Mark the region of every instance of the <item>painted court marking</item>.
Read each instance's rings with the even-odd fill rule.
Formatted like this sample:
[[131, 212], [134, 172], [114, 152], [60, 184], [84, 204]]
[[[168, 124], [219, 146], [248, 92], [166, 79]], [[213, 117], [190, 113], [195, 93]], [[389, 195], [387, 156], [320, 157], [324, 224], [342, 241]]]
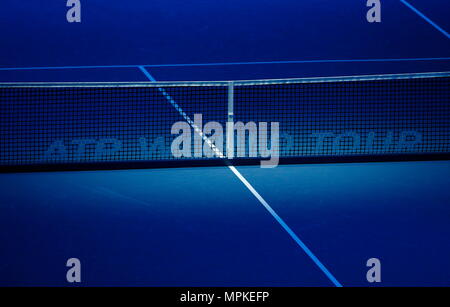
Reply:
[[417, 9], [405, 0], [400, 0], [400, 2], [401, 2], [410, 9], [427, 22], [432, 26], [443, 34], [449, 39], [450, 39], [450, 34], [443, 29], [438, 25]]
[[331, 63], [360, 63], [383, 62], [409, 62], [432, 61], [450, 61], [450, 57], [437, 57], [433, 58], [397, 58], [375, 59], [341, 59], [307, 60], [277, 61], [266, 61], [244, 62], [226, 62], [204, 63], [191, 63], [169, 64], [158, 64], [136, 65], [107, 65], [85, 66], [58, 66], [50, 67], [52, 66], [44, 67], [0, 67], [0, 71], [31, 70], [50, 70], [73, 69], [103, 69], [126, 68], [138, 68], [142, 67], [149, 68], [180, 67], [197, 67], [220, 66], [258, 65], [286, 64]]
[[[342, 285], [324, 265], [307, 246], [275, 211], [237, 169], [226, 160], [225, 161], [226, 165], [234, 174], [247, 188], [273, 217], [299, 246], [336, 287], [342, 287]], [[194, 125], [192, 120], [189, 117], [170, 96], [162, 87], [160, 90], [166, 98], [171, 104], [194, 129], [220, 158], [225, 158], [224, 154], [219, 151], [208, 139], [199, 128]], [[151, 82], [156, 82], [156, 79], [142, 66], [138, 67]]]

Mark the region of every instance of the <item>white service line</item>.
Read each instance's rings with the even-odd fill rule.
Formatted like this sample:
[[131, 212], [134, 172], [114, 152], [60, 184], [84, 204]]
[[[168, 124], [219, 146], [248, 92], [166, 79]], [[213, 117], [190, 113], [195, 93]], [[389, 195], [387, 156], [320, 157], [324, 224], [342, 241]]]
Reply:
[[[211, 142], [201, 130], [200, 128], [195, 126], [190, 118], [163, 88], [159, 88], [159, 90], [169, 102], [203, 139], [211, 148], [216, 153], [218, 157], [224, 159], [225, 164], [256, 198], [272, 216], [311, 259], [328, 278], [336, 287], [342, 287], [342, 285], [331, 273], [294, 232], [274, 210], [239, 171], [228, 161], [223, 153], [219, 151], [215, 145]], [[145, 67], [140, 66], [139, 68], [151, 82], [157, 82]]]

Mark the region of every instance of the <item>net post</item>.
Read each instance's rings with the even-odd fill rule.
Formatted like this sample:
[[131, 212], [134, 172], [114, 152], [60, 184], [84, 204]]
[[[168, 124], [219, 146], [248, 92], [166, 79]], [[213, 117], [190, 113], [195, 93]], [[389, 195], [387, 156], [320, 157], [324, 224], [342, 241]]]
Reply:
[[227, 147], [227, 158], [229, 159], [233, 159], [234, 157], [234, 81], [233, 83], [232, 81], [228, 83], [228, 115], [226, 131], [227, 136], [226, 138], [227, 144], [226, 149]]

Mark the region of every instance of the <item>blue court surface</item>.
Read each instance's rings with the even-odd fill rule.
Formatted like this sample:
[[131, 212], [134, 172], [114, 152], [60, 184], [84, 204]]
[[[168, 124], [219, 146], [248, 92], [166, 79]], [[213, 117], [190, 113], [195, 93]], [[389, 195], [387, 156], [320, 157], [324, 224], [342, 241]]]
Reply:
[[[67, 258], [79, 258], [82, 264], [82, 285], [97, 286], [450, 286], [450, 161], [424, 161], [420, 162], [384, 162], [281, 165], [270, 170], [255, 166], [237, 166], [97, 171], [0, 173], [0, 286], [66, 286]], [[67, 23], [65, 1], [26, 1], [2, 0], [0, 14], [1, 43], [0, 52], [0, 82], [57, 82], [214, 81], [443, 72], [450, 72], [450, 3], [446, 0], [382, 0], [382, 23], [368, 23], [366, 1], [240, 0], [178, 0], [82, 1], [82, 23]], [[382, 283], [369, 283], [366, 278], [367, 262], [371, 257], [381, 260]]]

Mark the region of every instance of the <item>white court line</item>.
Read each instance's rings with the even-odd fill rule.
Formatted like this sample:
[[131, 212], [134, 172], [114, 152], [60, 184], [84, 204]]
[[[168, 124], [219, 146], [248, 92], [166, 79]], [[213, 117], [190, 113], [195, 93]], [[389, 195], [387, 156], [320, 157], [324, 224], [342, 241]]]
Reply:
[[450, 34], [434, 22], [420, 11], [408, 2], [405, 0], [400, 0], [401, 4], [402, 3], [414, 12], [419, 16], [444, 35], [449, 39], [450, 39]]
[[[229, 163], [224, 154], [220, 152], [217, 148], [203, 133], [200, 128], [195, 126], [189, 117], [163, 88], [159, 88], [160, 91], [171, 104], [203, 139], [211, 148], [216, 153], [218, 157], [224, 159], [225, 164], [256, 198], [282, 227], [303, 250], [336, 287], [342, 287], [342, 285], [331, 273], [298, 236], [294, 232], [274, 210], [239, 171], [234, 166]], [[152, 75], [142, 66], [138, 67], [151, 82], [156, 82]]]

